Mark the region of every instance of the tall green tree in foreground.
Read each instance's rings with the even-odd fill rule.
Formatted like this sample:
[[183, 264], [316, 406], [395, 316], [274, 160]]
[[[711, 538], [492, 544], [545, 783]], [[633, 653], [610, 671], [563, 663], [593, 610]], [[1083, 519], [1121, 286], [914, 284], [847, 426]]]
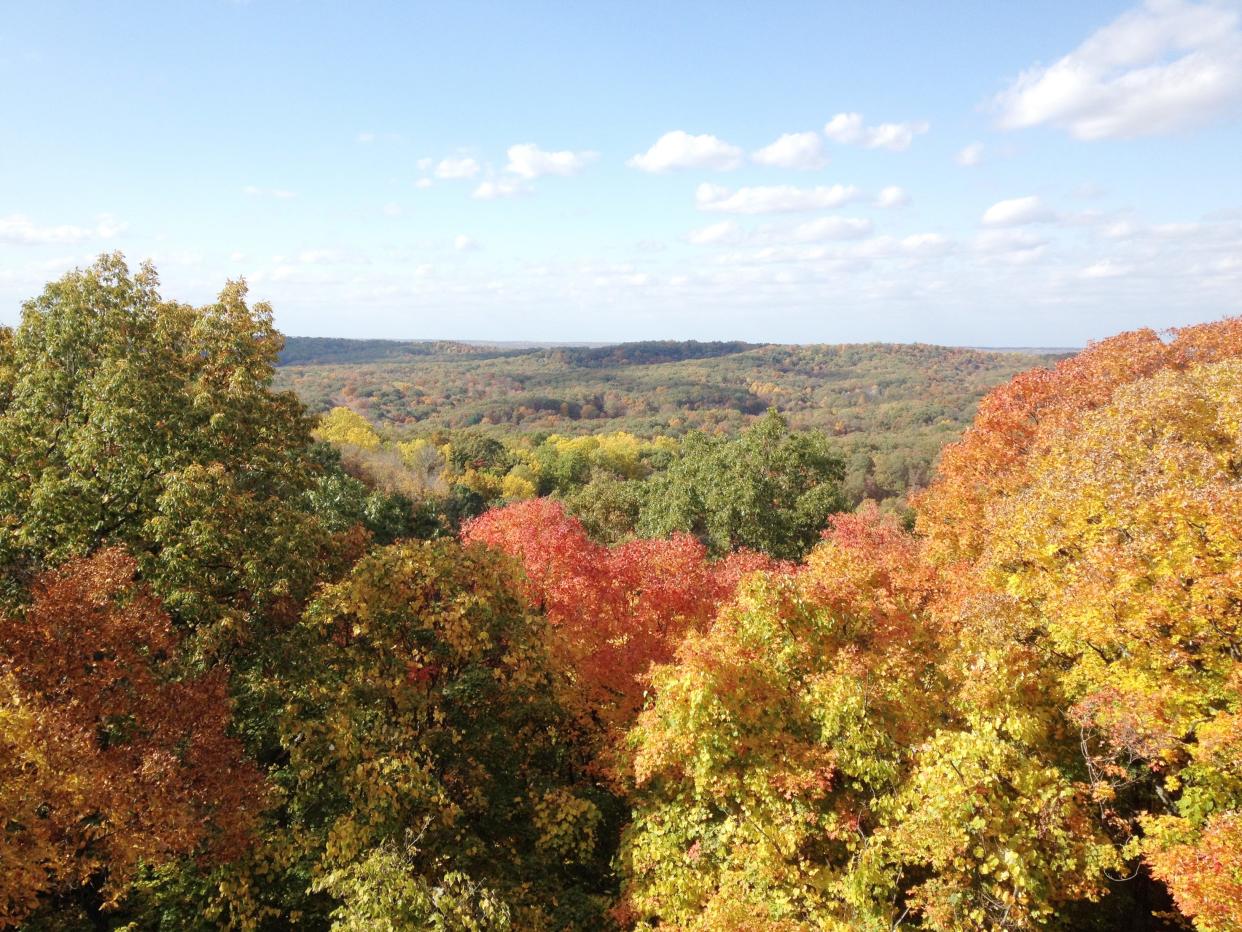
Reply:
[[[21, 792], [5, 787], [27, 809], [3, 812], [7, 845], [45, 838], [46, 879], [15, 893], [24, 911], [38, 906], [44, 925], [69, 929], [76, 909], [130, 908], [124, 882], [156, 867], [196, 877], [205, 867], [198, 840], [208, 819], [256, 829], [264, 800], [255, 780], [236, 780], [216, 799], [193, 788], [214, 766], [227, 786], [229, 769], [198, 749], [204, 740], [219, 748], [238, 736], [261, 766], [279, 757], [276, 721], [283, 700], [274, 689], [274, 672], [287, 658], [286, 637], [318, 579], [334, 572], [336, 547], [307, 494], [319, 480], [310, 452], [310, 424], [296, 398], [269, 389], [281, 340], [266, 305], [248, 306], [244, 284], [227, 284], [217, 301], [199, 309], [161, 298], [153, 268], [132, 271], [114, 254], [63, 277], [23, 307], [21, 324], [0, 336], [0, 609], [6, 634], [0, 646], [0, 673], [6, 680], [3, 742], [21, 764]], [[47, 591], [85, 593], [60, 599], [60, 614], [46, 610]], [[58, 676], [43, 675], [73, 657], [82, 659]], [[99, 582], [107, 560], [125, 568]], [[129, 578], [142, 596], [128, 597], [120, 577]], [[238, 840], [229, 850], [236, 857], [249, 843]]]
[[281, 341], [267, 304], [247, 305], [245, 285], [230, 282], [215, 302], [199, 309], [161, 298], [154, 269], [146, 265], [133, 275], [118, 254], [57, 280], [23, 307], [22, 323], [0, 345], [0, 461], [0, 584], [11, 602], [42, 569], [118, 544], [128, 548], [178, 624], [201, 632], [205, 647], [247, 639], [265, 618], [293, 616], [315, 580], [317, 558], [328, 539], [302, 501], [313, 481], [308, 454], [310, 424], [297, 398], [269, 390]]

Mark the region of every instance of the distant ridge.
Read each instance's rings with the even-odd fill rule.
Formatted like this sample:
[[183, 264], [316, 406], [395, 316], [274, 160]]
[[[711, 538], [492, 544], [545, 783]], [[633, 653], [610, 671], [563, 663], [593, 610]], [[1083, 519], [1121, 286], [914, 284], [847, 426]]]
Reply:
[[527, 341], [366, 339], [289, 336], [278, 360], [280, 366], [351, 364], [409, 360], [421, 357], [440, 357], [458, 354], [482, 359], [542, 352], [557, 353], [561, 361], [576, 366], [596, 367], [622, 365], [638, 365], [719, 357], [771, 346], [809, 347], [824, 346], [884, 346], [921, 345], [981, 352], [1027, 355], [1045, 357], [1061, 357], [1078, 353], [1082, 347], [968, 346], [953, 346], [942, 344], [904, 344], [899, 342], [850, 344], [815, 343], [777, 344], [736, 341], [660, 340], [607, 342], [577, 341]]

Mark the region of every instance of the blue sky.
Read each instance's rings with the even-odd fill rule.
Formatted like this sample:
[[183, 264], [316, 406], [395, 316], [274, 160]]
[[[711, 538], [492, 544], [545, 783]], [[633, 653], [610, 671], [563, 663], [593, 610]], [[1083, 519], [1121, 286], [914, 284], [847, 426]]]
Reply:
[[1135, 326], [1167, 327], [1242, 312], [1242, 14], [1238, 2], [1056, 3], [329, 3], [299, 2], [64, 3], [10, 4], [0, 19], [0, 322], [11, 323], [44, 282], [111, 249], [157, 263], [168, 296], [205, 303], [227, 278], [244, 276], [288, 334], [566, 340], [721, 338], [798, 342], [881, 340], [980, 345], [1071, 345]]

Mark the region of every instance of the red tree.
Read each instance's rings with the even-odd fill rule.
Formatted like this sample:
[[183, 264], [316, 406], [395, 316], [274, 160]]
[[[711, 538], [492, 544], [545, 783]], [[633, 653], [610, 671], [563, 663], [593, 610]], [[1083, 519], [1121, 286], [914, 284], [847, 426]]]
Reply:
[[689, 630], [707, 626], [720, 604], [731, 597], [741, 577], [751, 571], [786, 567], [763, 555], [744, 551], [712, 562], [704, 546], [687, 533], [664, 540], [639, 539], [610, 548], [592, 542], [577, 519], [567, 516], [559, 503], [548, 499], [533, 499], [494, 509], [464, 526], [462, 540], [483, 543], [518, 558], [526, 572], [529, 599], [544, 610], [557, 635], [553, 650], [572, 677], [581, 710], [609, 724], [628, 724], [642, 705], [647, 673], [653, 663], [666, 663]]

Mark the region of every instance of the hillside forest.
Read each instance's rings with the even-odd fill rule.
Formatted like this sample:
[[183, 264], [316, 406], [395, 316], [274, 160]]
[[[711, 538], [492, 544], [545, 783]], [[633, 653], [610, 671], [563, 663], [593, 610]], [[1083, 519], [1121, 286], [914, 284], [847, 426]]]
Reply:
[[[867, 499], [908, 518], [907, 493], [927, 485], [938, 451], [962, 433], [986, 391], [1028, 369], [1062, 357], [1048, 352], [1001, 353], [920, 345], [763, 346], [741, 343], [653, 342], [601, 347], [505, 348], [453, 343], [288, 338], [279, 358], [275, 386], [295, 391], [312, 413], [323, 415], [316, 434], [341, 452], [345, 469], [371, 486], [387, 486], [417, 499], [451, 498], [439, 517], [450, 531], [462, 515], [476, 515], [489, 506], [532, 496], [554, 496], [598, 538], [612, 544], [637, 531], [648, 536], [673, 530], [668, 518], [654, 513], [669, 508], [669, 483], [708, 489], [698, 478], [665, 476], [674, 460], [682, 473], [692, 471], [688, 461], [715, 460], [699, 469], [717, 477], [724, 464], [744, 454], [729, 443], [774, 410], [781, 416], [767, 430], [798, 435], [792, 444], [816, 444], [839, 460], [839, 492], [850, 511]], [[826, 512], [819, 513], [807, 541], [816, 538]], [[728, 543], [755, 546], [755, 541], [734, 536]]]
[[789, 346], [677, 343], [520, 349], [445, 343], [285, 340], [239, 281], [199, 308], [163, 296], [153, 267], [130, 269], [115, 253], [46, 285], [0, 342], [0, 928], [31, 930], [629, 930], [650, 932], [802, 932], [812, 930], [1242, 930], [1242, 317], [1174, 330], [1125, 332], [1075, 353], [1019, 354], [918, 346]]

